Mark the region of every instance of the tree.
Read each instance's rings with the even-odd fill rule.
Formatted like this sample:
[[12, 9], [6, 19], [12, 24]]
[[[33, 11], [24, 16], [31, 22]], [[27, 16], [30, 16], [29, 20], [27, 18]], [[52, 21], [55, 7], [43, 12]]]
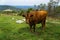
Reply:
[[20, 9], [20, 11], [18, 11], [18, 15], [22, 15], [24, 12], [24, 10]]
[[58, 6], [55, 8], [56, 12], [56, 13], [60, 13], [60, 6]]
[[42, 3], [36, 7], [38, 8], [36, 9], [41, 10], [46, 10], [46, 4], [42, 4]]
[[27, 13], [28, 13], [34, 9], [32, 8], [28, 8]]
[[48, 11], [50, 14], [52, 10], [52, 6], [50, 2], [48, 4]]
[[36, 4], [35, 6], [34, 4], [34, 10], [38, 9], [37, 8]]
[[49, 15], [51, 15], [55, 13], [56, 13], [56, 7], [58, 6], [59, 0], [50, 0], [50, 2], [48, 4], [48, 9]]

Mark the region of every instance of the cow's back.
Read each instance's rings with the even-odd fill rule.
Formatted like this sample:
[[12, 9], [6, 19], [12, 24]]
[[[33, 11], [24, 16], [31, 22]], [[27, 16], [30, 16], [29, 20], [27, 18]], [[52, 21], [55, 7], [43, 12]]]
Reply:
[[47, 14], [47, 11], [37, 11], [36, 16], [37, 14], [36, 18], [37, 16], [37, 19], [44, 20], [42, 19], [46, 18]]
[[47, 15], [47, 11], [42, 11], [44, 10], [40, 11], [32, 11], [30, 15], [33, 15], [33, 20], [35, 23], [39, 23], [40, 21], [45, 20], [45, 19]]

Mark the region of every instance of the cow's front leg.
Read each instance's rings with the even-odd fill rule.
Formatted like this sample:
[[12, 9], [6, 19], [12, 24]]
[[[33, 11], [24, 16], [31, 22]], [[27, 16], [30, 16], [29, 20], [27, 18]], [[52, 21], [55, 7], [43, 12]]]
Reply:
[[30, 30], [32, 33], [32, 25], [30, 25]]
[[35, 27], [36, 25], [34, 23], [33, 28], [34, 33], [35, 31]]

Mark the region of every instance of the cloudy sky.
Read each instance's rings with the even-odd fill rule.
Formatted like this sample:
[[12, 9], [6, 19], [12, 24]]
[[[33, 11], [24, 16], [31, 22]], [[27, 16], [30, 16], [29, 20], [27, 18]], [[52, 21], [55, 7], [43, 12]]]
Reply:
[[46, 4], [50, 1], [48, 0], [0, 0], [0, 5], [37, 5], [41, 3], [44, 3]]

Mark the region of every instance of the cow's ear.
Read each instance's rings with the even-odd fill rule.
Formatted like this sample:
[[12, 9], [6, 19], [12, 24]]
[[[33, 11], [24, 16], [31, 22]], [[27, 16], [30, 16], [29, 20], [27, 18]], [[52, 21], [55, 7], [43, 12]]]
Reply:
[[21, 15], [24, 17], [25, 17], [25, 15]]
[[33, 17], [33, 15], [29, 16], [32, 17]]

